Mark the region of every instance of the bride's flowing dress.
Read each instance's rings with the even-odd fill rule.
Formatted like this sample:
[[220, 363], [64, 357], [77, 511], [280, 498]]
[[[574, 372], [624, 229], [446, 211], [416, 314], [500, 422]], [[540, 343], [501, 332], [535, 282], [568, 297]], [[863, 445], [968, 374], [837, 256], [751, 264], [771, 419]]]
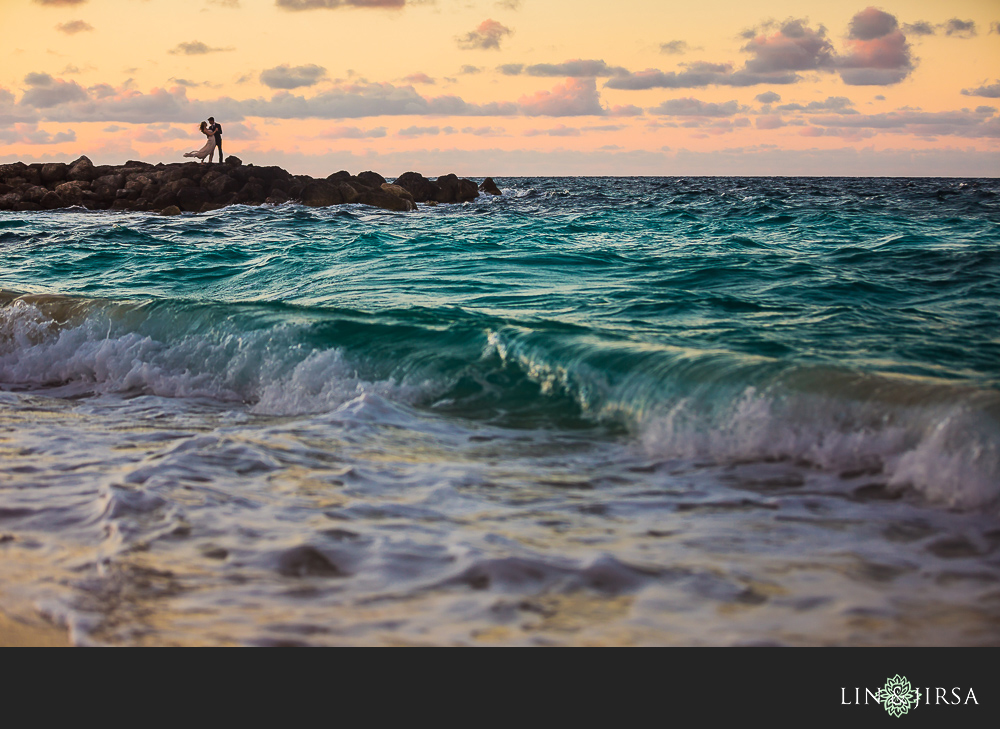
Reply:
[[183, 157], [195, 157], [203, 160], [211, 154], [215, 147], [215, 142], [214, 135], [208, 137], [205, 145], [199, 151], [185, 153]]

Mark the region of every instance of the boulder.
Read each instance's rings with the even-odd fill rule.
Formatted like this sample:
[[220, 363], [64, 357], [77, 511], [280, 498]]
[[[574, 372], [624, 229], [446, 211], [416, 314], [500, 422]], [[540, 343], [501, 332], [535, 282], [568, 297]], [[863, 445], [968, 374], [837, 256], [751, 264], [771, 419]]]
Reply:
[[38, 203], [22, 201], [13, 208], [18, 211], [25, 212], [31, 212], [38, 211], [42, 209], [40, 204]]
[[306, 185], [302, 191], [301, 196], [301, 200], [304, 205], [315, 207], [323, 207], [333, 205], [338, 205], [344, 203], [344, 196], [338, 185], [323, 180], [321, 181], [315, 181]]
[[266, 198], [265, 190], [263, 184], [257, 178], [251, 178], [236, 195], [236, 202], [240, 204], [248, 204], [255, 205], [263, 203]]
[[178, 205], [182, 210], [190, 212], [199, 212], [204, 204], [213, 201], [213, 195], [210, 191], [203, 188], [191, 186], [183, 188], [178, 191], [176, 195]]
[[169, 216], [180, 215], [182, 211], [181, 212], [180, 208], [174, 205], [170, 205], [162, 209], [160, 212], [161, 215]]
[[21, 195], [15, 191], [0, 195], [0, 210], [12, 210], [16, 209], [16, 206], [22, 202]]
[[426, 202], [430, 200], [435, 200], [440, 189], [437, 184], [426, 178], [421, 174], [414, 172], [406, 172], [395, 180], [394, 184], [404, 188], [410, 192], [416, 202]]
[[379, 174], [372, 171], [366, 171], [358, 174], [356, 178], [364, 184], [375, 189], [380, 189], [382, 185], [387, 182], [385, 178]]
[[144, 172], [142, 173], [133, 173], [126, 176], [126, 182], [125, 187], [135, 186], [139, 189], [143, 189], [154, 181], [151, 175]]
[[92, 185], [92, 189], [98, 201], [110, 202], [116, 199], [119, 188], [112, 183], [95, 181]]
[[380, 186], [382, 190], [397, 197], [407, 200], [412, 203], [415, 202], [413, 195], [408, 191], [399, 185], [384, 183]]
[[378, 190], [370, 190], [359, 194], [357, 201], [363, 204], [388, 210], [399, 212], [407, 212], [416, 209], [415, 203], [411, 201], [390, 193], [380, 189]]
[[208, 190], [213, 197], [218, 198], [228, 193], [238, 191], [240, 188], [238, 182], [230, 176], [224, 174], [211, 180], [206, 184], [203, 179], [202, 186]]
[[59, 194], [53, 191], [47, 191], [40, 201], [41, 208], [48, 210], [52, 210], [65, 207], [64, 201]]
[[439, 177], [435, 182], [439, 188], [435, 198], [438, 202], [445, 203], [452, 203], [457, 201], [459, 184], [458, 177], [454, 174], [450, 174]]
[[177, 194], [180, 190], [191, 187], [196, 187], [198, 183], [188, 178], [181, 178], [162, 185], [161, 189], [161, 193], [172, 193]]
[[98, 177], [93, 180], [92, 188], [100, 197], [105, 198], [114, 199], [118, 190], [124, 188], [125, 182], [125, 176], [121, 174], [109, 174]]
[[267, 204], [276, 205], [288, 202], [290, 198], [287, 194], [279, 190], [271, 192], [264, 202]]
[[43, 165], [40, 172], [41, 179], [43, 183], [60, 182], [65, 180], [69, 167], [64, 163], [49, 163]]
[[177, 202], [176, 193], [168, 191], [166, 192], [162, 192], [152, 200], [152, 209], [156, 210], [160, 210], [175, 206]]
[[212, 202], [205, 202], [198, 211], [200, 213], [204, 213], [209, 212], [223, 208], [224, 206], [220, 204]]
[[226, 158], [226, 164], [231, 166], [238, 167], [242, 165], [243, 163], [241, 159], [232, 155]]
[[11, 186], [4, 183], [0, 183], [0, 195], [4, 195], [14, 190]]
[[492, 177], [488, 177], [483, 180], [479, 187], [479, 190], [489, 194], [498, 196], [503, 194], [496, 184]]
[[456, 202], [465, 202], [473, 200], [479, 197], [478, 186], [472, 181], [464, 178], [459, 180], [459, 185], [456, 197]]
[[6, 179], [23, 177], [23, 173], [28, 167], [22, 162], [16, 162], [14, 163], [0, 165], [0, 179]]
[[110, 210], [124, 211], [125, 210], [133, 210], [134, 202], [126, 198], [119, 198], [113, 201], [109, 207]]
[[355, 187], [349, 183], [345, 182], [337, 184], [337, 186], [343, 197], [343, 204], [351, 204], [357, 202], [359, 198], [359, 194]]
[[76, 180], [62, 183], [56, 187], [56, 191], [64, 201], [66, 205], [81, 205], [83, 202], [83, 192], [90, 190], [90, 183], [83, 180]]
[[27, 202], [40, 203], [42, 199], [48, 191], [46, 188], [36, 185], [31, 185], [22, 191], [21, 197], [22, 201]]
[[350, 173], [344, 170], [342, 170], [328, 176], [326, 180], [333, 183], [341, 182], [345, 182], [352, 177]]

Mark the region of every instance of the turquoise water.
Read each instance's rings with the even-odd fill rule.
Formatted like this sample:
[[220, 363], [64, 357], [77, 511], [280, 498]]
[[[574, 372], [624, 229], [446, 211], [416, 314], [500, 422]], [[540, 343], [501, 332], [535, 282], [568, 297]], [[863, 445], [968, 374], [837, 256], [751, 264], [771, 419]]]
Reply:
[[0, 610], [42, 612], [82, 643], [392, 643], [995, 644], [1000, 642], [1000, 183], [993, 180], [685, 178], [521, 178], [501, 181], [504, 196], [401, 214], [366, 208], [240, 207], [181, 217], [82, 211], [0, 214], [0, 533], [6, 535]]

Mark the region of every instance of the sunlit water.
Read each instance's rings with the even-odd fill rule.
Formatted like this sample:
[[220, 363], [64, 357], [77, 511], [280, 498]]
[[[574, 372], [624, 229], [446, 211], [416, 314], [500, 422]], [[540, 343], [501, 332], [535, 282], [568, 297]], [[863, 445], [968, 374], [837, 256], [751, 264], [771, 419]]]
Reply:
[[931, 644], [1000, 645], [1000, 183], [992, 180], [681, 179], [524, 179], [501, 180], [505, 196], [399, 214], [367, 208], [240, 207], [179, 217], [103, 212], [0, 213], [0, 610], [14, 615], [40, 611], [82, 644]]

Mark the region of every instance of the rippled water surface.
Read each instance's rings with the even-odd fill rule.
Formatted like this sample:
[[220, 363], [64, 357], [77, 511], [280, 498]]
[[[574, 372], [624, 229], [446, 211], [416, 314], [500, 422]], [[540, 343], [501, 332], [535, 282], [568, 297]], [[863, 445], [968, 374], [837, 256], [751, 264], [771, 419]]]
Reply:
[[666, 178], [501, 180], [504, 196], [401, 214], [366, 208], [242, 207], [179, 217], [103, 212], [0, 213], [0, 611], [16, 616], [43, 615], [81, 644], [337, 644], [998, 645], [1000, 630], [1000, 182], [990, 180]]

